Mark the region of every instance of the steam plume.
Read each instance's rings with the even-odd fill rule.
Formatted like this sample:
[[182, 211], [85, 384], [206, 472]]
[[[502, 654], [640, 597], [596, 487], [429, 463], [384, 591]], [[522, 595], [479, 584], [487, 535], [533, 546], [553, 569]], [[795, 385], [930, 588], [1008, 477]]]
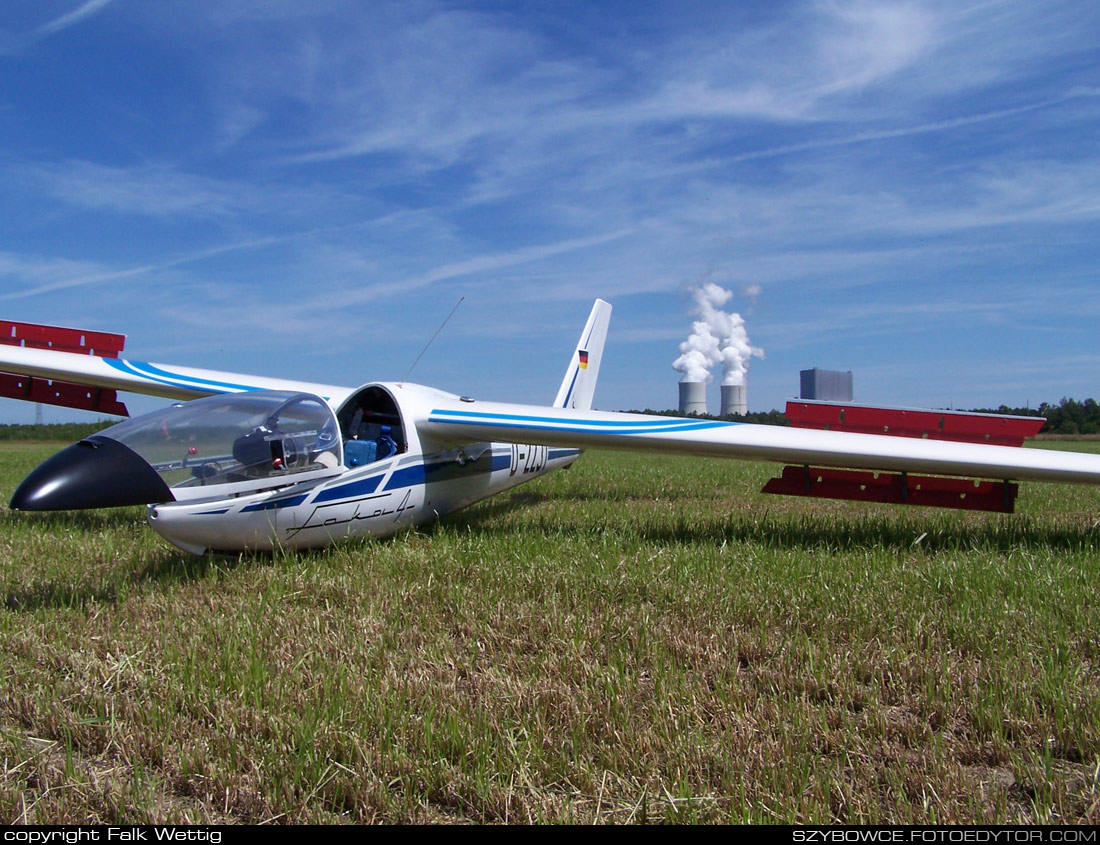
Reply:
[[[750, 359], [754, 357], [764, 358], [764, 351], [749, 342], [744, 320], [739, 313], [727, 313], [721, 309], [732, 298], [732, 292], [712, 282], [706, 282], [690, 289], [693, 303], [690, 313], [700, 318], [693, 323], [691, 335], [680, 346], [681, 355], [673, 364], [673, 368], [681, 373], [683, 382], [711, 382], [711, 368], [721, 363], [723, 367], [722, 385], [744, 385]], [[753, 284], [750, 295], [755, 297], [760, 291], [760, 287]]]

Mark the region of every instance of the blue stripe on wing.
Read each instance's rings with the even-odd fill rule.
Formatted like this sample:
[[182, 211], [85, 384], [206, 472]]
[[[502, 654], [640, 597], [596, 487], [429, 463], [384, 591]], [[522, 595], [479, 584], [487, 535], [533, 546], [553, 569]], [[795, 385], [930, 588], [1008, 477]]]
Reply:
[[[250, 384], [210, 379], [169, 371], [146, 362], [121, 359], [102, 359], [112, 368], [129, 375], [136, 376], [146, 381], [208, 394], [219, 394], [265, 390], [273, 388]], [[329, 396], [318, 394], [325, 402], [329, 401]]]
[[643, 420], [604, 420], [590, 419], [568, 420], [555, 417], [439, 409], [434, 409], [429, 416], [429, 422], [452, 422], [480, 426], [502, 428], [523, 428], [535, 430], [562, 431], [577, 433], [593, 433], [597, 432], [628, 435], [698, 431], [731, 426], [739, 423], [671, 418], [667, 421]]
[[230, 382], [218, 381], [175, 373], [154, 366], [146, 362], [117, 359], [104, 359], [105, 363], [117, 370], [126, 374], [138, 376], [144, 380], [176, 387], [211, 393], [222, 393], [252, 391], [262, 389], [257, 386]]

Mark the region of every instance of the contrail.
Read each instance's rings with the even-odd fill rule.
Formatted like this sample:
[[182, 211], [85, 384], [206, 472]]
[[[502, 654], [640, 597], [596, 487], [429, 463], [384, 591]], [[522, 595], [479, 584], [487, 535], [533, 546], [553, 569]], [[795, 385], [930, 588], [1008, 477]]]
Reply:
[[45, 24], [35, 31], [35, 35], [39, 37], [53, 34], [69, 27], [94, 14], [112, 2], [114, 0], [86, 0], [80, 7]]

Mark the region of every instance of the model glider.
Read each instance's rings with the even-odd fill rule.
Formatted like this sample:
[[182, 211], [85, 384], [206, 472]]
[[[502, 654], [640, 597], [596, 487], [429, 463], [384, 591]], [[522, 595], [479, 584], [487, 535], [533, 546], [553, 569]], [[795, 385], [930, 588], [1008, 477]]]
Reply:
[[317, 547], [349, 537], [393, 534], [402, 528], [428, 522], [573, 462], [584, 448], [605, 448], [784, 462], [790, 466], [770, 485], [775, 492], [1010, 510], [1018, 480], [1100, 484], [1100, 456], [937, 439], [831, 430], [814, 430], [591, 410], [612, 307], [597, 299], [571, 358], [554, 403], [547, 407], [481, 401], [409, 383], [370, 383], [356, 387], [296, 382], [121, 359], [123, 336], [20, 323], [0, 323], [0, 395], [124, 414], [116, 390], [187, 400], [124, 422], [70, 446], [35, 469], [14, 492], [10, 507], [19, 510], [62, 510], [146, 504], [149, 524], [171, 543], [189, 552]]

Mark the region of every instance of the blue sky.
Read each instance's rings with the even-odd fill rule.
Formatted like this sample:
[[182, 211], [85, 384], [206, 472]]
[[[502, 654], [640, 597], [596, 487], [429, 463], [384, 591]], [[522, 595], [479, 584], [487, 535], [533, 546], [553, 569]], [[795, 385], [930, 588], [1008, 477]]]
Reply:
[[[1031, 403], [1100, 395], [1100, 4], [1078, 2], [1017, 2], [469, 3], [246, 0], [43, 0], [0, 5], [0, 316], [127, 333], [130, 358], [346, 384], [399, 379], [461, 295], [466, 300], [412, 374], [412, 380], [485, 398], [549, 403], [594, 296], [616, 306], [596, 403], [602, 408], [673, 407], [678, 376], [670, 367], [690, 329], [688, 286], [709, 280], [732, 290], [752, 342], [766, 352], [747, 376], [750, 410], [777, 408], [797, 392], [799, 368], [853, 369], [857, 402], [941, 407]], [[5, 401], [0, 419], [29, 420], [34, 410]]]

